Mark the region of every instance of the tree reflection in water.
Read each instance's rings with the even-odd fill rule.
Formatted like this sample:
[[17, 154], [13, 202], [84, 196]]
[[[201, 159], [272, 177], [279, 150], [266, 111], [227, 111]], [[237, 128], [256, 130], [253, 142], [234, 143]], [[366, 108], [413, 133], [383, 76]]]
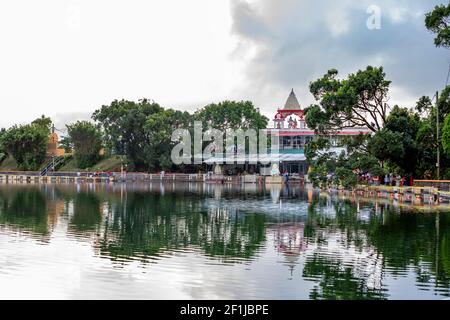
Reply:
[[194, 198], [190, 199], [178, 194], [167, 194], [163, 195], [152, 193], [133, 193], [127, 195], [124, 202], [111, 202], [111, 215], [106, 225], [103, 238], [100, 242], [101, 251], [113, 257], [132, 257], [136, 256], [145, 257], [157, 256], [174, 250], [195, 249], [200, 249], [209, 256], [232, 260], [237, 258], [250, 259], [265, 241], [265, 216], [251, 213], [242, 215], [225, 210], [215, 210], [211, 208], [207, 211], [202, 210], [202, 205], [199, 199]]
[[390, 296], [390, 280], [414, 274], [414, 284], [418, 289], [439, 291], [441, 296], [449, 296], [450, 278], [450, 213], [419, 213], [387, 203], [362, 203], [358, 199], [344, 200], [293, 187], [289, 188], [240, 187], [197, 185], [156, 184], [139, 187], [119, 185], [93, 187], [89, 186], [0, 186], [0, 229], [30, 233], [48, 242], [55, 225], [67, 223], [67, 235], [85, 241], [91, 241], [97, 255], [125, 264], [131, 261], [139, 261], [143, 264], [174, 255], [194, 252], [222, 264], [253, 263], [259, 255], [274, 252], [281, 255], [292, 280], [298, 276], [314, 285], [308, 296], [313, 299], [384, 299]]
[[0, 226], [12, 228], [14, 230], [19, 231], [30, 232], [40, 236], [43, 241], [48, 240], [49, 231], [48, 224], [47, 200], [43, 192], [39, 189], [26, 187], [21, 189], [13, 188], [4, 188], [0, 188]]
[[[450, 215], [442, 213], [415, 213], [388, 205], [378, 206], [378, 210], [369, 205], [363, 208], [348, 201], [331, 201], [332, 210], [330, 210], [330, 199], [315, 198], [308, 211], [308, 221], [305, 234], [318, 246], [307, 257], [304, 268], [303, 276], [314, 280], [319, 278], [320, 282], [311, 293], [311, 298], [339, 299], [388, 298], [388, 289], [383, 281], [387, 276], [394, 277], [405, 276], [412, 268], [416, 275], [416, 282], [423, 285], [420, 290], [430, 290], [432, 285], [436, 288], [445, 288], [445, 295], [449, 296], [450, 276], [448, 265], [450, 261], [450, 251], [448, 246], [450, 233]], [[368, 219], [361, 219], [362, 211], [368, 212]]]

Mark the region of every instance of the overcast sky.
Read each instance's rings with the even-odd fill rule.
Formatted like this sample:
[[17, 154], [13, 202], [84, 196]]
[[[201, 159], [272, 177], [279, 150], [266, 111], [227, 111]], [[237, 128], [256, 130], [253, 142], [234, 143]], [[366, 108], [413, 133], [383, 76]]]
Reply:
[[[251, 100], [268, 116], [273, 116], [275, 109], [283, 105], [291, 88], [295, 90], [303, 108], [314, 101], [307, 88], [309, 82], [318, 78], [331, 68], [337, 68], [343, 76], [369, 65], [384, 66], [388, 77], [392, 82], [391, 103], [411, 107], [421, 95], [431, 95], [445, 85], [450, 58], [448, 50], [434, 48], [432, 35], [424, 28], [424, 14], [446, 0], [370, 0], [323, 0], [188, 0], [11, 0], [0, 2], [0, 97], [1, 109], [0, 126], [9, 126], [16, 123], [26, 123], [43, 114], [51, 116], [60, 128], [67, 122], [88, 117], [95, 109], [116, 99], [137, 99], [147, 97], [167, 107], [193, 111], [209, 103], [226, 99]], [[373, 12], [373, 4], [379, 7], [381, 15], [380, 29], [368, 29], [367, 22]]]

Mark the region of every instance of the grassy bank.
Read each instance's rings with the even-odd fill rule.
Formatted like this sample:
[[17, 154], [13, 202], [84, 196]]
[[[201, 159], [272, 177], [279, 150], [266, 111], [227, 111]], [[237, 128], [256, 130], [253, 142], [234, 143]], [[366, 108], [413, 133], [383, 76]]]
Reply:
[[[103, 159], [91, 168], [88, 169], [88, 171], [114, 171], [118, 172], [121, 168], [121, 158], [118, 156], [111, 156]], [[66, 172], [76, 172], [80, 171], [81, 172], [86, 171], [86, 169], [80, 169], [77, 165], [76, 161], [72, 158], [64, 165], [57, 171]]]
[[[94, 166], [87, 171], [116, 171], [116, 172], [120, 171], [121, 165], [121, 160], [119, 156], [110, 156], [112, 157], [107, 157], [103, 159]], [[81, 172], [86, 171], [86, 169], [80, 169], [77, 165], [75, 159], [71, 157], [59, 168], [57, 168], [57, 171], [66, 172], [76, 172], [80, 171]], [[15, 160], [12, 156], [8, 156], [7, 158], [3, 160], [0, 164], [0, 171], [23, 171], [17, 168], [17, 164]]]
[[15, 160], [12, 156], [7, 156], [0, 164], [0, 171], [21, 171], [17, 168], [17, 164]]

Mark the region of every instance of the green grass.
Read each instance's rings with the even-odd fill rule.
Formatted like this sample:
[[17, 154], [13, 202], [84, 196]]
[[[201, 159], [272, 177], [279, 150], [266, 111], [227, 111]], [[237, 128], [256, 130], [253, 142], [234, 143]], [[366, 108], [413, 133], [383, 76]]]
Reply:
[[[120, 156], [110, 156], [103, 159], [93, 167], [88, 169], [90, 171], [114, 171], [119, 172], [121, 167], [121, 161]], [[17, 164], [12, 156], [9, 156], [0, 163], [0, 171], [22, 171], [17, 168]], [[87, 170], [78, 168], [76, 162], [74, 158], [69, 158], [64, 165], [57, 169], [57, 171], [66, 172], [77, 172], [79, 171], [82, 172]]]
[[15, 160], [12, 156], [7, 156], [0, 164], [0, 171], [21, 171], [17, 168], [17, 164]]
[[[111, 156], [103, 159], [91, 168], [88, 169], [88, 171], [116, 171], [116, 172], [120, 171], [121, 165], [121, 160], [120, 156]], [[63, 172], [77, 172], [79, 171], [82, 172], [87, 170], [78, 168], [75, 159], [72, 158], [72, 159], [68, 161], [65, 165], [58, 169], [58, 171]]]

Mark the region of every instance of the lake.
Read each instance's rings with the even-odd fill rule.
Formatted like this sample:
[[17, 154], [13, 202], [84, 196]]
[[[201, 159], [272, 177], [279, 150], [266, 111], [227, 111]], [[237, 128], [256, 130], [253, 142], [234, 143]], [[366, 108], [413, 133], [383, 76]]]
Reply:
[[298, 187], [233, 186], [180, 183], [133, 184], [0, 185], [0, 299], [307, 299], [444, 299], [450, 297], [450, 210], [402, 206], [394, 201], [382, 200], [378, 201], [326, 194]]

